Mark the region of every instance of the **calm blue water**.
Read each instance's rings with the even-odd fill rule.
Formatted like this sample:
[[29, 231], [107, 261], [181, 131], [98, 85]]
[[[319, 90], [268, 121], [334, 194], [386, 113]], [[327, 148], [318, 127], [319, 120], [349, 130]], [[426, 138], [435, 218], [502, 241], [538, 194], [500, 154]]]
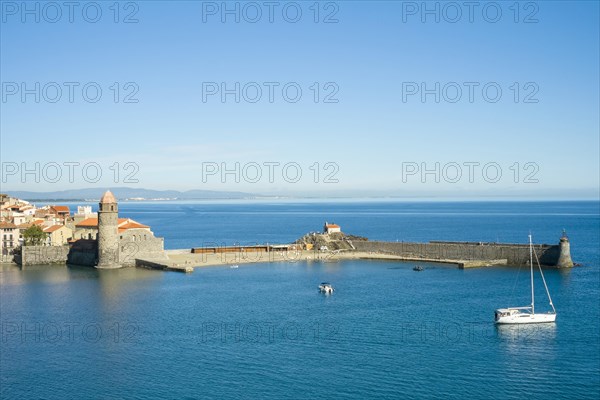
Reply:
[[[504, 267], [468, 270], [427, 263], [425, 272], [412, 272], [412, 264], [378, 261], [310, 262], [243, 265], [238, 269], [219, 267], [197, 269], [189, 275], [132, 269], [104, 271], [78, 267], [40, 266], [23, 271], [6, 265], [0, 270], [2, 338], [0, 360], [0, 398], [290, 398], [523, 398], [596, 398], [600, 393], [600, 237], [600, 210], [597, 202], [497, 203], [286, 202], [172, 203], [121, 203], [120, 214], [150, 225], [157, 235], [165, 237], [166, 248], [185, 248], [209, 242], [271, 243], [292, 241], [307, 231], [319, 230], [325, 220], [340, 224], [344, 231], [383, 240], [460, 240], [526, 242], [530, 229], [537, 242], [556, 243], [564, 227], [570, 236], [574, 261], [584, 264], [571, 270], [546, 270], [545, 275], [559, 314], [555, 325], [497, 329], [491, 321], [496, 307], [528, 304], [528, 271]], [[333, 282], [337, 291], [327, 298], [315, 290], [323, 279]], [[542, 288], [537, 297], [540, 308], [547, 306]]]

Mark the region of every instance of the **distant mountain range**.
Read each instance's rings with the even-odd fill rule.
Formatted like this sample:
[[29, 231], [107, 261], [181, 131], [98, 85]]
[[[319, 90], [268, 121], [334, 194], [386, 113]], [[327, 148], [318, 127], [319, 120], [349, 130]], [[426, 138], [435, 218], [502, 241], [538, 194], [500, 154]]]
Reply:
[[[159, 190], [143, 189], [123, 187], [117, 187], [115, 188], [108, 188], [115, 196], [119, 200], [181, 200], [204, 199], [238, 199], [253, 198], [257, 195], [242, 192], [226, 191], [192, 190], [182, 192], [174, 190]], [[84, 189], [67, 190], [51, 192], [11, 191], [7, 192], [8, 195], [29, 201], [52, 200], [98, 200], [107, 189], [88, 188]]]
[[[556, 189], [521, 191], [508, 188], [500, 195], [496, 192], [477, 191], [469, 192], [456, 190], [436, 191], [422, 191], [364, 190], [359, 189], [328, 191], [296, 192], [291, 191], [252, 193], [233, 191], [190, 190], [186, 191], [168, 190], [159, 190], [125, 187], [109, 188], [119, 201], [168, 200], [251, 199], [339, 199], [343, 198], [366, 199], [394, 199], [410, 201], [464, 201], [468, 200], [483, 201], [568, 200], [598, 200], [598, 191], [590, 189], [572, 189], [567, 192]], [[80, 189], [46, 192], [20, 191], [2, 190], [8, 195], [29, 201], [46, 201], [50, 202], [67, 201], [98, 201], [107, 188], [87, 188]]]

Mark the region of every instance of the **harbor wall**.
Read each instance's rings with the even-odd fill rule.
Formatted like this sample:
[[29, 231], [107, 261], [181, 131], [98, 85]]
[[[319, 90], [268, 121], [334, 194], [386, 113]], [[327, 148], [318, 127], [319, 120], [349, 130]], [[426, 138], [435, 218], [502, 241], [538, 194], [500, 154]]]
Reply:
[[67, 262], [69, 264], [83, 266], [95, 266], [97, 263], [98, 254], [97, 245], [97, 241], [92, 239], [80, 239], [73, 243], [69, 252]]
[[[38, 264], [68, 264], [93, 267], [97, 265], [98, 261], [98, 244], [96, 240], [88, 239], [80, 239], [70, 245], [58, 246], [23, 246], [20, 254], [15, 255], [14, 259], [16, 263], [22, 266]], [[123, 266], [136, 266], [136, 259], [141, 257], [149, 259], [166, 260], [167, 257], [163, 249], [163, 239], [155, 237], [149, 234], [141, 240], [132, 241], [132, 236], [124, 234], [122, 239], [119, 242], [119, 264]]]
[[[508, 265], [521, 266], [529, 265], [529, 245], [519, 244], [510, 244], [466, 242], [437, 242], [419, 243], [364, 241], [353, 241], [357, 251], [378, 252], [397, 255], [404, 257], [453, 260], [491, 260], [506, 259]], [[537, 244], [533, 246], [541, 264], [547, 266], [558, 266], [561, 250], [559, 245]]]
[[119, 255], [119, 264], [126, 267], [131, 266], [136, 266], [136, 258], [155, 259], [167, 259], [164, 249], [164, 239], [155, 237], [152, 232], [142, 229], [130, 229], [120, 234], [119, 244], [120, 248]]
[[23, 267], [28, 265], [51, 264], [65, 264], [67, 261], [69, 250], [68, 244], [63, 246], [23, 246], [21, 249], [20, 254], [15, 254], [15, 262]]
[[[477, 261], [491, 261], [506, 260], [506, 265], [527, 266], [529, 261], [529, 245], [476, 242], [460, 242], [434, 241], [426, 243], [394, 242], [386, 242], [362, 240], [354, 240], [353, 245], [356, 251], [394, 255], [409, 259], [454, 260], [458, 262]], [[19, 254], [15, 254], [15, 262], [23, 266], [39, 264], [70, 264], [94, 267], [97, 263], [97, 240], [77, 240], [70, 246], [24, 246]], [[121, 242], [120, 261], [122, 266], [135, 266], [138, 259], [152, 260], [158, 262], [162, 262], [168, 259], [166, 254], [162, 249], [162, 239], [146, 240], [133, 242], [125, 240]], [[563, 237], [558, 245], [540, 244], [532, 245], [541, 265], [566, 268], [573, 266], [568, 239]], [[294, 249], [296, 245], [283, 245], [279, 246], [258, 246], [241, 248], [237, 246], [229, 247], [192, 248], [190, 253], [198, 253], [204, 255], [233, 252], [234, 249], [244, 254], [248, 252], [252, 253], [271, 252]]]

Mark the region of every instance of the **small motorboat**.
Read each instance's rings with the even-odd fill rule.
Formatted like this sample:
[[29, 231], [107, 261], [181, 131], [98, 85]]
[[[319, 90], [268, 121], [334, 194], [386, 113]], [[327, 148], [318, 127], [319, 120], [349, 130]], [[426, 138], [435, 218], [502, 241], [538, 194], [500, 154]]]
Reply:
[[422, 266], [418, 265], [417, 265], [413, 267], [413, 271], [422, 271], [425, 269]]
[[332, 294], [334, 292], [334, 288], [333, 287], [330, 283], [326, 282], [322, 282], [319, 286], [319, 291], [322, 293], [328, 294]]
[[236, 265], [230, 265], [230, 267], [231, 269], [235, 269], [239, 268], [239, 265], [235, 264]]

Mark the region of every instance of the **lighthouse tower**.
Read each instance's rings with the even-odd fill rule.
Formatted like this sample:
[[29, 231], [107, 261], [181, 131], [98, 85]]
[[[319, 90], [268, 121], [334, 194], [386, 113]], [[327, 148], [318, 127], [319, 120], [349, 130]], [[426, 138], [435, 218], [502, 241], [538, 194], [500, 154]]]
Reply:
[[569, 268], [574, 266], [573, 262], [571, 258], [570, 249], [570, 245], [568, 237], [564, 229], [559, 245], [560, 249], [559, 259], [556, 265], [560, 268]]
[[119, 261], [119, 247], [118, 224], [118, 208], [116, 199], [110, 191], [106, 191], [100, 200], [98, 214], [98, 263], [96, 268], [105, 269], [120, 268]]

